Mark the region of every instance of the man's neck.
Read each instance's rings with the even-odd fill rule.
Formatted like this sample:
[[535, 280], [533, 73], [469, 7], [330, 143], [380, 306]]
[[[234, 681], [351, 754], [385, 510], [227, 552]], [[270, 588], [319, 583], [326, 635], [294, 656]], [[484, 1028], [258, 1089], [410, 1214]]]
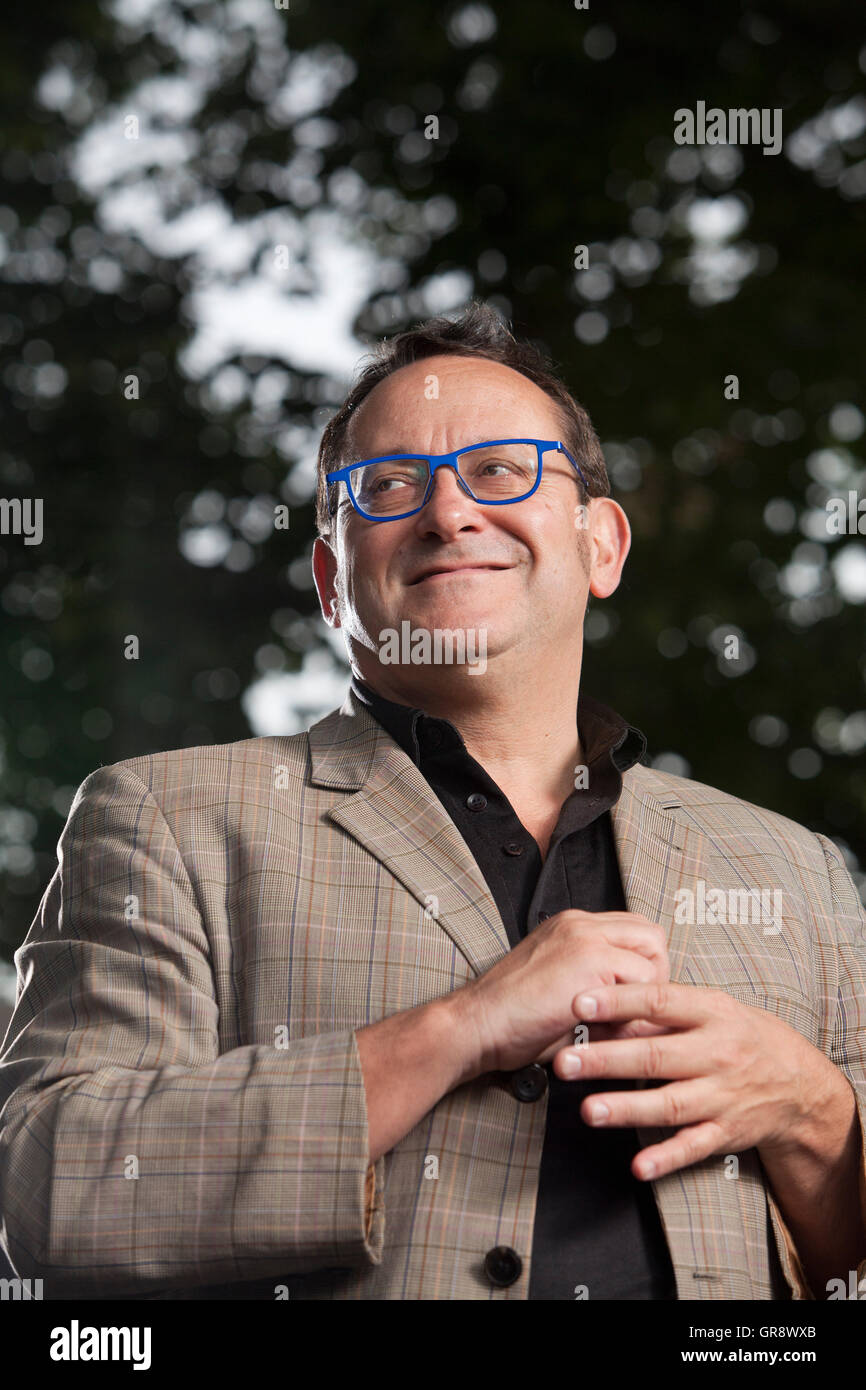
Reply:
[[377, 672], [368, 677], [357, 671], [360, 680], [382, 696], [452, 722], [459, 731], [469, 752], [503, 791], [523, 821], [521, 809], [536, 822], [558, 810], [575, 785], [576, 769], [584, 760], [576, 723], [580, 671], [569, 682], [549, 671], [549, 680], [522, 683], [517, 689], [503, 690], [501, 683], [486, 681], [482, 690], [466, 688], [466, 680], [446, 691], [432, 683], [422, 691], [419, 686], [380, 680]]

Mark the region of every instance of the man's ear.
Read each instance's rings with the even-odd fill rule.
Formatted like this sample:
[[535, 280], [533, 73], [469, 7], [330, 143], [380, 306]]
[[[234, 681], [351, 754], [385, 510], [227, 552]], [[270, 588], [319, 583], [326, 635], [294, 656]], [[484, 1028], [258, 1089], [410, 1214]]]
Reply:
[[335, 552], [330, 541], [318, 536], [314, 542], [312, 556], [312, 565], [314, 580], [324, 620], [330, 626], [341, 627], [338, 609], [338, 597], [336, 583], [338, 564]]
[[620, 505], [608, 497], [591, 499], [592, 516], [590, 535], [590, 592], [597, 597], [606, 598], [617, 589], [631, 543], [631, 529], [625, 513]]

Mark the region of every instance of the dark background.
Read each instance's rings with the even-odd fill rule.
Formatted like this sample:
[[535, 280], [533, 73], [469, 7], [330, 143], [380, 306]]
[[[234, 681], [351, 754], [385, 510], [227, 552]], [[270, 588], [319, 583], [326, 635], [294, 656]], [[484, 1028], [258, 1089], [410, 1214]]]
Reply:
[[[315, 444], [365, 346], [432, 312], [458, 310], [473, 293], [495, 305], [521, 334], [545, 345], [592, 416], [635, 538], [621, 589], [590, 608], [584, 686], [643, 728], [658, 764], [777, 810], [835, 839], [862, 890], [866, 857], [865, 551], [861, 537], [827, 534], [825, 499], [864, 490], [863, 265], [866, 212], [866, 16], [851, 2], [710, 5], [506, 0], [489, 5], [293, 1], [287, 13], [266, 0], [233, 5], [67, 2], [9, 9], [2, 20], [0, 199], [0, 496], [44, 498], [42, 545], [0, 535], [0, 954], [8, 960], [28, 928], [55, 865], [55, 847], [75, 789], [94, 767], [154, 750], [296, 730], [340, 702], [344, 671], [319, 617], [309, 569]], [[701, 101], [715, 107], [783, 108], [784, 151], [674, 144], [674, 111]], [[266, 723], [249, 699], [250, 687], [270, 693]], [[275, 503], [290, 505], [290, 529], [273, 529]], [[577, 244], [590, 246], [590, 270], [574, 271]], [[722, 655], [726, 634], [740, 637], [739, 658]], [[439, 139], [423, 138], [428, 116], [439, 116]], [[739, 377], [739, 400], [724, 397], [728, 375]], [[139, 638], [139, 659], [123, 656], [129, 634]], [[128, 374], [139, 379], [139, 399], [126, 399]], [[287, 269], [276, 269], [276, 246], [287, 245]]]

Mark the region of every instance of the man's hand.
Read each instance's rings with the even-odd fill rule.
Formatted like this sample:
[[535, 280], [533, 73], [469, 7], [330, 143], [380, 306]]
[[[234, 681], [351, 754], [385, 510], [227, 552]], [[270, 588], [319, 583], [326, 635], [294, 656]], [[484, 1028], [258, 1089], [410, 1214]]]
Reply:
[[568, 909], [543, 922], [486, 973], [446, 998], [456, 1028], [468, 1041], [465, 1081], [487, 1071], [516, 1069], [532, 1062], [546, 1062], [574, 1039], [574, 1024], [583, 1021], [575, 1006], [578, 994], [598, 986], [627, 982], [647, 984], [669, 980], [669, 964], [664, 930], [646, 917], [629, 911], [593, 913]]
[[[851, 1108], [850, 1085], [828, 1058], [793, 1028], [762, 1009], [739, 1002], [722, 990], [667, 982], [650, 984], [628, 983], [591, 990], [595, 1011], [584, 995], [576, 1002], [580, 1016], [591, 1023], [589, 1045], [559, 1049], [552, 1064], [555, 1074], [565, 1080], [643, 1078], [671, 1083], [642, 1090], [595, 1092], [582, 1101], [580, 1114], [587, 1123], [600, 1126], [670, 1126], [678, 1131], [670, 1138], [637, 1153], [630, 1168], [635, 1177], [650, 1180], [719, 1153], [734, 1153], [755, 1146], [763, 1159], [789, 1154], [812, 1143], [843, 1100]], [[601, 1026], [648, 1032], [646, 1036], [595, 1038]], [[598, 1107], [607, 1107], [608, 1114], [596, 1119]]]

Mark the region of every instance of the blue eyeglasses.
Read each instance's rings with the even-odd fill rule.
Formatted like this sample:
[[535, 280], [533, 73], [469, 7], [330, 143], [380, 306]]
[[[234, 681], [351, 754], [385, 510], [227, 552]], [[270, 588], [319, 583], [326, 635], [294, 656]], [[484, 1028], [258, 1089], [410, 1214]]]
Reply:
[[552, 452], [562, 453], [573, 466], [588, 492], [587, 480], [575, 459], [560, 441], [527, 439], [489, 441], [440, 455], [403, 454], [376, 457], [326, 473], [328, 485], [345, 482], [350, 501], [358, 513], [369, 520], [382, 521], [403, 519], [420, 511], [431, 496], [436, 469], [453, 467], [459, 483], [468, 496], [481, 505], [506, 505], [524, 500], [534, 493], [542, 478], [544, 453]]

